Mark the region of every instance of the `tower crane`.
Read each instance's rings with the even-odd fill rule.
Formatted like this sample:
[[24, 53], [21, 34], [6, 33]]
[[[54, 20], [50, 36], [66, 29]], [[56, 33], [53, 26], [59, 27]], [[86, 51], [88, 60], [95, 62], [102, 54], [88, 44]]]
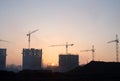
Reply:
[[119, 62], [119, 47], [118, 43], [119, 43], [118, 35], [116, 33], [116, 39], [108, 42], [106, 43], [111, 43], [115, 42], [116, 44], [116, 62]]
[[92, 49], [88, 50], [81, 50], [81, 52], [87, 52], [91, 51], [92, 53], [92, 61], [94, 61], [94, 51], [95, 53], [94, 45], [92, 45]]
[[38, 31], [40, 29], [37, 29], [33, 31], [28, 33], [27, 35], [28, 37], [28, 47], [30, 50], [30, 38], [31, 34], [32, 34]]
[[73, 46], [75, 44], [68, 44], [68, 43], [67, 41], [65, 45], [52, 45], [49, 47], [61, 46], [65, 46], [66, 48], [66, 54], [68, 54], [68, 46]]

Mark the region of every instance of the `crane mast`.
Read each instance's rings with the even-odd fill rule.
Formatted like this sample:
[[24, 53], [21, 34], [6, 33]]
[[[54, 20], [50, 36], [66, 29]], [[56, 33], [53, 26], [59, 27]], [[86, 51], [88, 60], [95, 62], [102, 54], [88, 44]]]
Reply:
[[92, 45], [92, 49], [88, 50], [81, 50], [81, 52], [86, 52], [91, 51], [92, 53], [92, 61], [94, 61], [94, 51], [95, 53], [94, 45]]
[[75, 44], [68, 44], [68, 42], [66, 42], [66, 54], [68, 54], [68, 46], [73, 46]]
[[95, 53], [94, 45], [93, 45], [91, 50], [92, 52], [92, 59], [94, 62], [94, 51]]
[[116, 33], [116, 39], [108, 42], [109, 43], [115, 42], [116, 44], [116, 62], [119, 62], [119, 47], [118, 43], [119, 43], [118, 35]]
[[32, 34], [39, 30], [38, 28], [37, 30], [35, 30], [31, 32], [30, 32], [27, 34], [28, 38], [28, 47], [30, 50], [30, 40], [31, 34]]

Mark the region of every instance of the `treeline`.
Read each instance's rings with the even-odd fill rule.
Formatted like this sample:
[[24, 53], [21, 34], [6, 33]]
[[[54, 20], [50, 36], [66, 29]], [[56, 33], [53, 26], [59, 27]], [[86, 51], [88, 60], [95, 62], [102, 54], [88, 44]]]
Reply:
[[44, 81], [51, 81], [55, 80], [58, 81], [62, 81], [68, 78], [65, 77], [68, 77], [64, 74], [66, 73], [51, 72], [53, 71], [47, 70], [24, 70], [22, 71], [21, 71], [17, 73], [15, 73], [11, 71], [12, 72], [8, 71], [0, 71], [0, 81], [41, 81], [39, 80]]
[[82, 66], [76, 67], [76, 68], [68, 72], [62, 73], [57, 72], [53, 72], [49, 70], [24, 70], [17, 73], [15, 73], [11, 71], [0, 71], [0, 81], [120, 81], [120, 63], [112, 62], [99, 62], [93, 61], [87, 64], [88, 65]]

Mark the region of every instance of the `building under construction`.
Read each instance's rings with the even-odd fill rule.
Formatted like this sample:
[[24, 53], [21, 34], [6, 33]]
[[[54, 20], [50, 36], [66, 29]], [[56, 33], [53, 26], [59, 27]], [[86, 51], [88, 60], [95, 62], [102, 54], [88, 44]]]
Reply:
[[40, 70], [42, 65], [42, 49], [36, 49], [33, 48], [29, 49], [23, 49], [23, 54], [22, 52], [23, 56], [23, 60], [22, 65], [23, 69], [22, 67], [23, 70], [27, 69], [32, 70]]
[[63, 54], [65, 55], [61, 54], [59, 56], [59, 68], [60, 72], [65, 72], [73, 69], [78, 66], [79, 66], [79, 56], [78, 55], [68, 54], [67, 55]]
[[6, 49], [4, 48], [0, 48], [0, 70], [6, 70]]

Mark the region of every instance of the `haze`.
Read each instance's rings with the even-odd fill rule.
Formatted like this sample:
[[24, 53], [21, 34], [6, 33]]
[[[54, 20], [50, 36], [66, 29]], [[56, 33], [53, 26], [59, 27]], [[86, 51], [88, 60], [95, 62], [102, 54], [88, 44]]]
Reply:
[[9, 41], [9, 43], [4, 42], [0, 42], [0, 47], [3, 48], [7, 48], [7, 64], [15, 64], [17, 65], [22, 64], [22, 49], [24, 48], [28, 48], [28, 37], [25, 35], [30, 31], [32, 31], [38, 29], [40, 30], [31, 35], [31, 48], [42, 48], [43, 50], [43, 61], [44, 65], [46, 65], [50, 63], [58, 64], [58, 55], [62, 53], [65, 53], [65, 48], [64, 46], [58, 47], [48, 47], [51, 45], [58, 45], [65, 44], [66, 42], [75, 44], [73, 45], [75, 46], [69, 47], [68, 52], [74, 54], [79, 54], [79, 62], [80, 64], [84, 64], [90, 61], [91, 61], [91, 52], [80, 52], [80, 50], [89, 49], [91, 49], [93, 44], [94, 45], [96, 50], [95, 53], [95, 60], [98, 61], [116, 61], [115, 44], [116, 43], [107, 44], [108, 41], [116, 39], [114, 38], [117, 33], [119, 38], [120, 36], [120, 0], [0, 0], [0, 39], [1, 39]]

